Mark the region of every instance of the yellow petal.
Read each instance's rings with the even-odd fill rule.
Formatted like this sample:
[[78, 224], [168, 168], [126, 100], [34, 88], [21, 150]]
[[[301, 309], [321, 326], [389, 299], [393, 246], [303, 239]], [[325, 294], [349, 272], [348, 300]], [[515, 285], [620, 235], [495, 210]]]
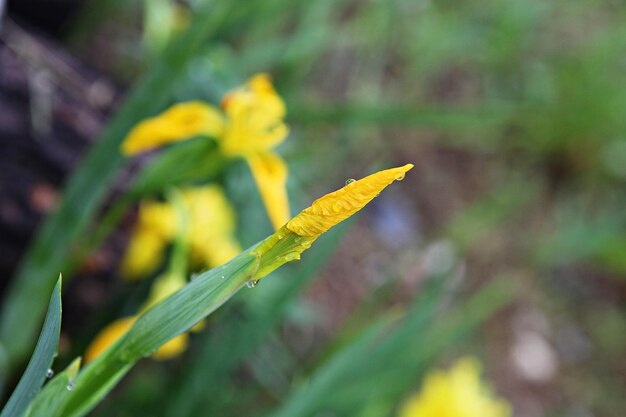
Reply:
[[87, 349], [84, 358], [86, 363], [91, 361], [101, 354], [106, 349], [120, 338], [131, 328], [137, 317], [127, 317], [115, 321], [103, 329], [94, 339]]
[[268, 152], [247, 155], [247, 160], [271, 221], [275, 229], [277, 229], [284, 225], [290, 218], [289, 204], [286, 187], [287, 175], [287, 167], [283, 160], [277, 155], [273, 153]]
[[335, 225], [356, 213], [381, 192], [385, 188], [395, 180], [402, 180], [406, 172], [412, 168], [412, 163], [407, 165], [378, 172], [358, 181], [351, 182], [340, 190], [323, 196], [284, 225], [275, 233], [254, 247], [253, 252], [260, 259], [258, 269], [253, 278], [259, 280], [287, 262], [300, 259], [301, 253], [308, 249], [319, 236]]
[[385, 188], [395, 180], [402, 180], [406, 172], [413, 168], [412, 163], [400, 167], [384, 170], [348, 184], [344, 187], [320, 198], [287, 223], [286, 228], [301, 236], [318, 236], [325, 232], [335, 225], [356, 213], [374, 198]]
[[250, 79], [245, 85], [226, 94], [222, 102], [222, 106], [227, 116], [224, 132], [220, 139], [221, 149], [225, 154], [235, 156], [243, 156], [252, 153], [267, 151], [281, 143], [288, 136], [288, 129], [283, 120], [286, 113], [286, 108], [284, 102], [274, 89], [268, 74], [258, 74]]
[[149, 231], [162, 237], [163, 239], [168, 241], [173, 239], [175, 235], [177, 227], [177, 221], [176, 214], [172, 206], [168, 203], [152, 201], [144, 201], [140, 204], [138, 216], [138, 228]]
[[120, 270], [123, 277], [131, 280], [140, 279], [155, 271], [162, 261], [166, 243], [160, 235], [151, 231], [140, 228], [133, 233], [122, 262]]
[[186, 349], [188, 345], [189, 341], [189, 336], [186, 332], [175, 337], [162, 346], [152, 354], [152, 358], [159, 360], [167, 360], [172, 359], [178, 356], [183, 353]]
[[212, 185], [208, 186], [187, 188], [180, 191], [187, 211], [189, 226], [188, 242], [190, 246], [190, 250], [193, 263], [213, 268], [227, 262], [242, 251], [235, 237], [236, 222], [234, 210], [221, 187]]
[[201, 134], [214, 137], [221, 135], [224, 123], [221, 113], [212, 106], [200, 101], [192, 101], [174, 105], [162, 113], [155, 117], [144, 120], [134, 127], [124, 140], [121, 146], [121, 150], [124, 155], [133, 155], [171, 143], [188, 139], [193, 136]]
[[242, 250], [240, 245], [232, 235], [224, 235], [220, 236], [217, 236], [206, 242], [203, 248], [197, 247], [194, 254], [203, 264], [211, 268], [222, 265], [229, 261], [239, 254]]

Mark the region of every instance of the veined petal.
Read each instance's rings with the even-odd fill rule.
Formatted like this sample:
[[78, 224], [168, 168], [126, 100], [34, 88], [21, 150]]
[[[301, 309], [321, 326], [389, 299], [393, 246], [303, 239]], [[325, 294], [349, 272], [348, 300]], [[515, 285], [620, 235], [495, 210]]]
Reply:
[[271, 221], [275, 229], [277, 229], [284, 225], [290, 218], [289, 204], [286, 187], [287, 175], [287, 167], [284, 161], [277, 154], [269, 152], [249, 154], [246, 159], [251, 169], [253, 176], [262, 198]]
[[193, 136], [201, 134], [216, 137], [222, 134], [224, 123], [221, 113], [211, 105], [200, 101], [191, 101], [174, 105], [157, 116], [145, 120], [136, 125], [127, 136], [121, 146], [121, 150], [124, 155], [133, 155], [171, 143], [188, 139]]
[[351, 216], [360, 210], [390, 184], [396, 180], [402, 180], [406, 172], [413, 168], [412, 163], [400, 167], [384, 170], [348, 184], [344, 187], [320, 198], [287, 223], [286, 228], [301, 236], [318, 236], [325, 232], [335, 225]]
[[259, 267], [253, 279], [259, 280], [285, 263], [300, 259], [301, 253], [308, 249], [315, 240], [322, 234], [338, 223], [356, 213], [381, 192], [385, 188], [394, 181], [403, 179], [406, 172], [413, 168], [412, 163], [407, 165], [378, 172], [360, 180], [350, 183], [341, 189], [318, 199], [309, 207], [289, 221], [274, 234], [257, 245], [253, 251], [260, 259]]

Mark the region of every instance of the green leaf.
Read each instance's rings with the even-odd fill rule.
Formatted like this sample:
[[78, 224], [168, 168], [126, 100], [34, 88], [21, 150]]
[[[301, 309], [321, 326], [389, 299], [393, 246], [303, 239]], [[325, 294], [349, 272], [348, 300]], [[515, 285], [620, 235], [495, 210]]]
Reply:
[[56, 414], [60, 409], [66, 397], [69, 393], [77, 373], [80, 367], [81, 358], [77, 358], [62, 372], [58, 374], [51, 380], [47, 383], [43, 389], [32, 402], [27, 412], [23, 417], [48, 417]]
[[86, 367], [77, 377], [72, 390], [68, 395], [58, 416], [82, 416], [99, 402], [131, 368], [138, 360], [149, 355], [171, 339], [188, 330], [219, 307], [251, 279], [258, 268], [258, 258], [248, 250], [224, 265], [201, 274], [183, 288], [142, 314], [127, 333]]
[[[269, 415], [273, 417], [291, 417], [308, 416], [331, 410], [341, 415], [357, 414], [361, 407], [379, 402], [395, 404], [416, 379], [427, 363], [473, 328], [488, 318], [500, 308], [512, 300], [514, 294], [505, 280], [497, 280], [480, 289], [467, 301], [435, 321], [433, 317], [445, 294], [443, 286], [434, 285], [422, 295], [407, 313], [405, 318], [383, 339], [368, 335], [384, 335], [381, 331], [381, 322], [376, 322], [364, 331], [365, 336], [357, 339], [338, 352], [316, 371], [306, 383], [297, 388], [277, 410]], [[382, 328], [389, 331], [389, 325]]]
[[55, 356], [59, 340], [61, 320], [61, 277], [59, 277], [52, 293], [49, 304], [47, 313], [39, 339], [27, 367], [16, 388], [6, 405], [0, 414], [0, 417], [15, 417], [20, 416], [25, 412], [31, 401], [39, 391], [46, 378]]

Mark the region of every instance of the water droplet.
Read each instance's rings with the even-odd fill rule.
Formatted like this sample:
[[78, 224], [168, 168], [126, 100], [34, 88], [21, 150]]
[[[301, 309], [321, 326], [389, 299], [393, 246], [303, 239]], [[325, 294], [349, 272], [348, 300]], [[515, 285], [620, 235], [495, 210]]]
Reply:
[[192, 273], [190, 277], [190, 281], [192, 281], [196, 279], [200, 274], [196, 273]]
[[355, 182], [357, 182], [355, 181], [357, 180], [350, 178], [346, 180], [345, 183], [346, 186]]
[[54, 371], [52, 369], [48, 369], [46, 373], [46, 378], [48, 378], [48, 379], [53, 377], [54, 375]]
[[294, 242], [296, 243], [301, 242], [299, 241], [303, 238], [299, 236], [294, 238]]
[[405, 174], [403, 173], [399, 174], [395, 177], [395, 180], [400, 181], [404, 179], [405, 178]]
[[246, 284], [248, 288], [254, 288], [258, 284], [258, 280], [249, 280]]
[[224, 274], [223, 276], [222, 274], [221, 279], [224, 280], [225, 278]]
[[66, 387], [66, 388], [68, 391], [72, 391], [74, 387], [74, 383], [73, 382], [69, 382]]

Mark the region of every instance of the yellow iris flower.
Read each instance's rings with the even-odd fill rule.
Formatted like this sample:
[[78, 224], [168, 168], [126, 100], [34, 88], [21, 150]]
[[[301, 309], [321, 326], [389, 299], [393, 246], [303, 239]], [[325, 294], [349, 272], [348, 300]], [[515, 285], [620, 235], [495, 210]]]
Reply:
[[155, 117], [143, 121], [134, 127], [122, 143], [121, 149], [123, 154], [130, 156], [168, 144], [185, 140], [197, 135], [212, 137], [216, 139], [223, 154], [229, 157], [240, 157], [246, 160], [250, 168], [273, 226], [278, 229], [290, 218], [289, 205], [286, 189], [287, 167], [283, 159], [272, 150], [286, 139], [289, 129], [283, 120], [286, 113], [285, 103], [276, 92], [267, 73], [254, 76], [244, 85], [226, 94], [222, 101], [221, 110], [205, 102], [195, 101], [177, 104]]
[[481, 381], [481, 368], [479, 362], [472, 358], [462, 358], [448, 371], [433, 371], [425, 379], [421, 392], [410, 398], [400, 411], [399, 417], [508, 417], [512, 414], [509, 404], [504, 400], [494, 398], [489, 387]]
[[[187, 243], [190, 251], [192, 263], [198, 266], [211, 268], [225, 263], [242, 251], [234, 235], [236, 224], [234, 211], [220, 187], [215, 185], [181, 189], [180, 193], [187, 213], [188, 223]], [[145, 201], [140, 205], [137, 223], [121, 265], [122, 275], [129, 279], [139, 279], [155, 271], [161, 264], [167, 245], [174, 240], [177, 227], [176, 211], [169, 202]]]
[[[321, 235], [337, 224], [359, 211], [394, 181], [403, 179], [406, 172], [413, 168], [412, 163], [400, 167], [383, 170], [359, 180], [348, 183], [345, 187], [321, 197], [288, 222], [274, 234], [254, 248], [253, 252], [262, 260], [256, 273], [254, 279], [260, 279], [281, 265], [295, 259]], [[142, 229], [149, 226], [154, 228], [155, 239], [169, 238], [174, 235], [175, 223], [170, 217], [169, 207], [166, 211], [162, 203], [153, 203], [158, 205], [142, 206], [136, 235], [142, 236], [147, 232]], [[188, 226], [193, 231], [189, 238], [191, 250], [196, 245], [197, 252], [204, 243], [210, 249], [210, 239], [203, 238], [207, 231], [224, 227], [218, 222], [208, 218], [202, 223], [193, 220], [199, 215], [210, 213], [203, 204], [194, 205], [194, 199], [201, 200], [194, 190], [191, 198], [188, 192], [182, 191], [182, 197], [187, 207], [191, 207]], [[93, 341], [85, 355], [87, 361], [91, 360], [126, 333], [134, 323], [137, 317], [127, 317], [114, 322], [102, 331]], [[167, 275], [156, 280], [150, 296], [143, 309], [147, 309], [184, 286], [185, 278]], [[157, 359], [167, 359], [176, 356], [186, 349], [188, 342], [188, 334], [181, 334], [164, 345], [152, 355]], [[419, 415], [405, 414], [401, 417], [430, 417], [430, 415]], [[484, 417], [506, 417], [505, 415], [491, 414]], [[445, 415], [436, 417], [449, 417]]]

